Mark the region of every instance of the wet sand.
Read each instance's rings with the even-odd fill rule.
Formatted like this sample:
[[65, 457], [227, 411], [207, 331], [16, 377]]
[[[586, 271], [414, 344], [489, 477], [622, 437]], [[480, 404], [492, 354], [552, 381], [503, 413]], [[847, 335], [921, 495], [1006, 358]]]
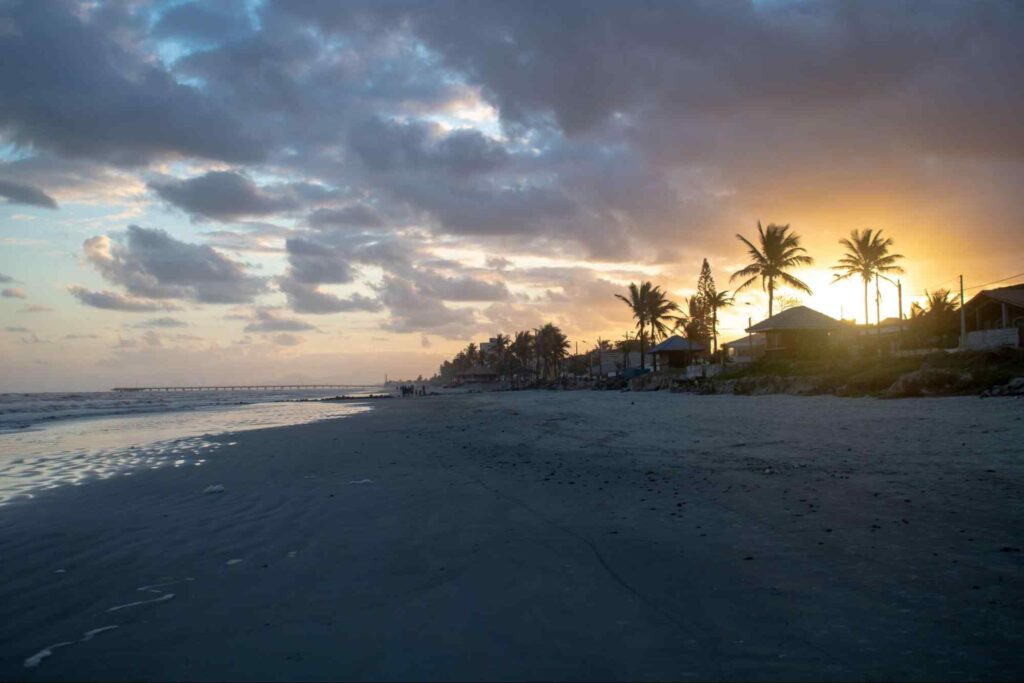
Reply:
[[[215, 437], [238, 445], [216, 450], [202, 467], [166, 468], [49, 491], [0, 510], [0, 680], [273, 679], [1009, 679], [1024, 675], [1024, 402], [1013, 399], [950, 398], [894, 401], [786, 396], [745, 397], [585, 392], [518, 392], [375, 401], [371, 412], [341, 420]], [[223, 493], [202, 493], [220, 483]]]

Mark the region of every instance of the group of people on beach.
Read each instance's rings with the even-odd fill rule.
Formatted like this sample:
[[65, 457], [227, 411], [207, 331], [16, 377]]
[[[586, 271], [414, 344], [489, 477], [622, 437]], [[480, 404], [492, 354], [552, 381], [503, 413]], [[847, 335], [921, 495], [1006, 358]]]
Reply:
[[402, 397], [411, 396], [427, 396], [427, 390], [425, 384], [418, 387], [412, 384], [402, 385], [399, 387], [401, 392]]

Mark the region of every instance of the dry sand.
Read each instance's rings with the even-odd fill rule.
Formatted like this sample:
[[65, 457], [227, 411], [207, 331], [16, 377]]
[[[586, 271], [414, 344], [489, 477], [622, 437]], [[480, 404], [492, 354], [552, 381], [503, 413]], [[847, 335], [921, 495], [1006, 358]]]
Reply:
[[[962, 398], [893, 401], [779, 396], [752, 397], [576, 392], [522, 392], [377, 401], [372, 412], [343, 420], [232, 435], [238, 446], [219, 450], [203, 468], [164, 469], [62, 489], [0, 509], [0, 679], [750, 679], [1008, 679], [1024, 677], [1024, 401]], [[202, 493], [218, 483], [225, 492]]]

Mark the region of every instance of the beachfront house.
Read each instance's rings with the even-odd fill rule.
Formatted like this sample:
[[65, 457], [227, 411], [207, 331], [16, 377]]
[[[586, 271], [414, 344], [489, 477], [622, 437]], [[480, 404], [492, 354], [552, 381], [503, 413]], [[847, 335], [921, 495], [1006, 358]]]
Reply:
[[457, 381], [464, 384], [483, 383], [493, 383], [498, 381], [499, 377], [496, 371], [486, 366], [478, 365], [459, 372], [456, 375]]
[[765, 351], [765, 336], [757, 334], [749, 334], [742, 337], [723, 344], [721, 346], [729, 361], [739, 363], [750, 363], [764, 355]]
[[655, 368], [660, 370], [671, 369], [684, 369], [707, 354], [707, 344], [699, 342], [693, 342], [677, 335], [673, 335], [651, 348], [650, 352], [655, 360]]
[[794, 306], [748, 328], [747, 333], [764, 336], [764, 352], [766, 356], [795, 357], [817, 355], [826, 349], [835, 338], [840, 335], [844, 328], [843, 323], [831, 317], [805, 306]]
[[1007, 346], [1014, 347], [1024, 346], [1024, 283], [990, 290], [983, 290], [970, 299], [964, 306], [964, 320], [967, 334], [962, 343], [968, 349], [989, 349]]
[[[912, 333], [911, 321], [896, 317], [890, 317], [882, 320], [880, 324], [870, 324], [866, 325], [854, 324], [856, 335], [861, 346], [865, 348], [886, 349], [891, 352], [899, 351], [902, 347], [903, 340]], [[848, 321], [843, 321], [847, 326], [852, 324]]]
[[[621, 375], [625, 369], [640, 368], [640, 354], [637, 350], [627, 354], [617, 351], [605, 351], [599, 352], [594, 351], [589, 354], [591, 366], [590, 371], [593, 376], [610, 377]], [[645, 367], [651, 368], [655, 360], [650, 353], [644, 353]]]

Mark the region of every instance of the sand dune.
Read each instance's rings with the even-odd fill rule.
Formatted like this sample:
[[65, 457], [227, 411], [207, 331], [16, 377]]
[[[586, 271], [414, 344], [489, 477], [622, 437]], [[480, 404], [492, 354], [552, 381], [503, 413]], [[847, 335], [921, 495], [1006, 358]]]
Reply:
[[[239, 445], [213, 451], [204, 467], [153, 470], [49, 491], [0, 511], [0, 679], [353, 679], [1018, 678], [1024, 675], [1024, 402], [964, 398], [894, 401], [776, 396], [751, 397], [524, 391], [378, 402], [372, 411], [349, 419], [216, 437]], [[205, 488], [218, 483], [224, 492], [205, 496]]]

